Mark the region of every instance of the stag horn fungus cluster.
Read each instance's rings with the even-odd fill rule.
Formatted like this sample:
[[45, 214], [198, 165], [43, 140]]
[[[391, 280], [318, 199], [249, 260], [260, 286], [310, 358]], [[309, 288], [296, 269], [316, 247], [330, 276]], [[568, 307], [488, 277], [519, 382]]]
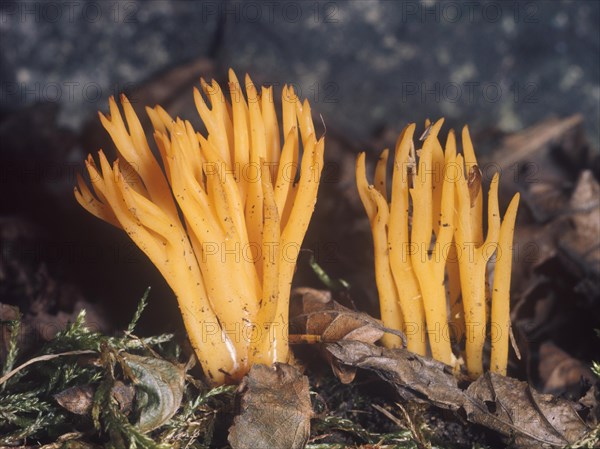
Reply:
[[230, 103], [218, 84], [201, 82], [203, 94], [195, 88], [194, 99], [200, 116], [207, 130], [206, 136], [196, 132], [189, 121], [171, 118], [161, 106], [146, 109], [154, 129], [154, 137], [160, 156], [160, 161], [154, 157], [137, 115], [126, 97], [121, 97], [123, 116], [114, 100], [110, 98], [110, 116], [100, 115], [101, 122], [110, 135], [118, 151], [118, 159], [111, 165], [102, 151], [98, 153], [99, 167], [90, 155], [86, 162], [93, 192], [80, 177], [75, 192], [76, 200], [92, 214], [124, 230], [160, 271], [176, 295], [190, 340], [208, 378], [215, 384], [239, 380], [254, 363], [287, 362], [289, 355], [287, 332], [290, 287], [299, 249], [314, 209], [323, 161], [324, 138], [316, 138], [309, 104], [300, 102], [291, 87], [284, 86], [282, 97], [282, 124], [278, 123], [272, 87], [258, 90], [247, 75], [245, 81], [246, 97], [234, 73], [229, 71]]
[[[239, 380], [256, 363], [288, 362], [288, 314], [291, 282], [299, 250], [313, 212], [323, 164], [324, 137], [317, 139], [308, 102], [301, 103], [291, 87], [284, 86], [282, 96], [282, 121], [278, 123], [272, 87], [257, 89], [247, 75], [245, 79], [246, 95], [232, 70], [229, 71], [230, 103], [217, 83], [201, 81], [202, 92], [194, 90], [195, 105], [207, 131], [206, 136], [194, 130], [190, 122], [172, 118], [162, 107], [145, 108], [154, 129], [153, 136], [160, 158], [155, 158], [136, 113], [125, 95], [121, 97], [122, 113], [114, 99], [110, 99], [110, 115], [99, 114], [117, 149], [118, 157], [111, 166], [101, 149], [98, 154], [99, 166], [90, 155], [86, 162], [92, 189], [80, 177], [74, 194], [78, 202], [92, 214], [124, 230], [160, 271], [176, 295], [190, 341], [210, 382], [217, 384]], [[483, 350], [488, 330], [491, 336], [491, 370], [505, 375], [508, 355], [509, 301], [513, 235], [519, 197], [515, 194], [501, 223], [498, 202], [498, 173], [491, 180], [488, 199], [487, 236], [483, 238], [483, 198], [480, 173], [467, 126], [462, 131], [463, 154], [458, 154], [454, 130], [449, 132], [444, 150], [438, 138], [443, 119], [428, 125], [420, 151], [414, 145], [415, 124], [408, 125], [398, 138], [389, 199], [387, 181], [388, 149], [384, 150], [376, 166], [373, 186], [367, 182], [364, 152], [358, 156], [356, 170], [358, 190], [371, 225], [374, 244], [376, 281], [379, 293], [382, 320], [387, 327], [403, 331], [410, 351], [456, 366], [459, 357], [464, 356], [469, 374], [475, 378], [483, 372]], [[382, 343], [390, 348], [403, 345], [398, 335], [386, 334]], [[488, 261], [495, 254], [494, 282], [490, 293]], [[486, 310], [491, 297], [491, 313]]]
[[[415, 124], [407, 126], [398, 139], [394, 161], [390, 200], [388, 200], [386, 181], [388, 150], [383, 150], [375, 170], [374, 185], [369, 185], [366, 177], [365, 154], [361, 153], [357, 159], [356, 172], [359, 194], [371, 224], [374, 246], [376, 281], [379, 293], [382, 320], [386, 326], [405, 331], [409, 351], [424, 355], [430, 350], [433, 357], [449, 365], [456, 365], [457, 357], [451, 344], [451, 336], [459, 340], [464, 336], [467, 371], [473, 378], [483, 373], [483, 350], [488, 328], [491, 334], [491, 371], [506, 374], [510, 320], [509, 313], [509, 298], [513, 235], [519, 196], [512, 198], [501, 224], [498, 202], [498, 173], [491, 180], [488, 198], [487, 236], [483, 238], [483, 209], [481, 177], [467, 126], [462, 131], [463, 155], [458, 154], [454, 131], [449, 131], [444, 150], [438, 138], [443, 119], [428, 125], [422, 148], [416, 152], [413, 139]], [[491, 315], [485, 310], [490, 297], [488, 283], [488, 262], [495, 253], [495, 266], [491, 297]], [[387, 335], [382, 342], [390, 348], [402, 345], [398, 337]]]

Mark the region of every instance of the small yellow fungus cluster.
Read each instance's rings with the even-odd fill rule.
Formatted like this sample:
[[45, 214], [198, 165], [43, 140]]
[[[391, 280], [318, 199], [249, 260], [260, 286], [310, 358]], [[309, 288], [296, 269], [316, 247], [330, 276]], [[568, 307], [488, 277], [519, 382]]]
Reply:
[[154, 156], [136, 113], [124, 95], [121, 100], [125, 121], [114, 99], [110, 99], [110, 116], [100, 115], [101, 122], [114, 142], [120, 157], [111, 165], [100, 150], [98, 167], [90, 155], [86, 161], [93, 192], [80, 177], [75, 192], [76, 200], [92, 214], [124, 230], [160, 271], [176, 295], [190, 340], [209, 379], [216, 384], [240, 379], [254, 363], [288, 362], [288, 311], [290, 287], [299, 249], [314, 209], [323, 161], [324, 139], [316, 137], [309, 104], [300, 102], [292, 88], [284, 87], [282, 97], [282, 124], [278, 123], [272, 87], [258, 90], [247, 75], [245, 81], [246, 97], [234, 73], [229, 71], [230, 103], [218, 84], [201, 82], [204, 95], [196, 88], [193, 96], [200, 116], [208, 132], [206, 136], [195, 131], [190, 122], [171, 118], [161, 106], [145, 109], [154, 127], [154, 137], [161, 161]]
[[[498, 173], [491, 181], [488, 199], [487, 237], [483, 239], [483, 203], [480, 173], [467, 126], [462, 131], [463, 155], [457, 153], [456, 137], [451, 129], [443, 149], [438, 138], [443, 119], [433, 124], [427, 124], [422, 148], [416, 152], [413, 138], [416, 125], [408, 125], [401, 134], [396, 145], [390, 200], [386, 189], [388, 150], [383, 151], [375, 169], [374, 185], [369, 185], [366, 175], [365, 154], [361, 153], [357, 159], [356, 172], [358, 190], [371, 225], [374, 244], [376, 282], [379, 293], [382, 320], [386, 326], [404, 331], [407, 338], [407, 349], [421, 355], [426, 355], [429, 349], [434, 358], [450, 365], [456, 365], [458, 355], [453, 352], [451, 337], [465, 336], [465, 356], [468, 373], [475, 378], [483, 372], [483, 350], [488, 328], [491, 334], [491, 371], [506, 374], [510, 322], [509, 301], [513, 233], [519, 199], [518, 194], [513, 198], [501, 223], [498, 202]], [[496, 254], [491, 299], [491, 314], [485, 309], [489, 299], [488, 262]], [[398, 337], [387, 335], [382, 342], [389, 347], [398, 347], [402, 344]]]

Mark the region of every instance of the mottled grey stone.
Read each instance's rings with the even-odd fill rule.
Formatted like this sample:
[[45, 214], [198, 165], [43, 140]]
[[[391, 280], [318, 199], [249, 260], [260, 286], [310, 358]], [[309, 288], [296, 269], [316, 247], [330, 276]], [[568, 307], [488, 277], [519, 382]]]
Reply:
[[103, 1], [78, 0], [72, 1], [2, 2], [0, 8], [0, 68], [0, 108], [10, 109], [39, 101], [57, 102], [62, 106], [61, 123], [77, 127], [100, 107], [105, 107], [107, 97], [127, 90], [167, 68], [208, 54], [216, 24], [216, 15], [204, 14], [205, 10], [201, 4], [181, 1]]
[[530, 125], [551, 114], [563, 116], [576, 112], [584, 113], [594, 140], [598, 142], [600, 90], [600, 30], [600, 3], [576, 1], [510, 2], [448, 2], [339, 1], [322, 3], [301, 2], [302, 19], [296, 23], [285, 15], [285, 6], [271, 23], [228, 22], [223, 58], [231, 65], [259, 74], [267, 80], [296, 80], [328, 122], [363, 139], [377, 126], [390, 126], [399, 129], [410, 120], [420, 123], [427, 117], [447, 117], [452, 124], [459, 126], [468, 121], [475, 129], [495, 125], [505, 131], [517, 130]]
[[[96, 108], [105, 106], [106, 96], [140, 83], [162, 70], [200, 56], [214, 56], [220, 68], [231, 67], [252, 73], [257, 81], [275, 83], [294, 82], [328, 123], [355, 139], [367, 139], [375, 130], [385, 126], [399, 129], [406, 123], [444, 116], [456, 127], [468, 121], [477, 130], [493, 125], [504, 131], [518, 130], [550, 115], [565, 116], [579, 111], [585, 115], [592, 142], [598, 144], [600, 89], [600, 3], [596, 1], [492, 1], [436, 2], [359, 0], [319, 2], [310, 1], [218, 2], [123, 1], [119, 2], [78, 0], [61, 2], [2, 2], [0, 20], [0, 108], [10, 110], [40, 99], [61, 103], [61, 122], [75, 127]], [[217, 40], [219, 17], [223, 21], [222, 38]]]

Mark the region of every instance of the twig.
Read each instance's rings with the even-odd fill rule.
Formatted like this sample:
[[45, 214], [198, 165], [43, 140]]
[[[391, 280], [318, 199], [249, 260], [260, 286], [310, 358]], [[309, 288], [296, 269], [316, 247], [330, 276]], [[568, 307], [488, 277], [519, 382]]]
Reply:
[[419, 447], [424, 448], [431, 449], [431, 445], [425, 440], [421, 432], [418, 428], [414, 423], [410, 415], [403, 405], [397, 402], [396, 404], [403, 414], [406, 420], [410, 430], [416, 442]]
[[289, 336], [289, 344], [316, 344], [321, 342], [321, 335], [303, 334], [293, 334]]
[[0, 378], [0, 385], [4, 383], [14, 375], [21, 370], [30, 365], [38, 362], [51, 360], [63, 356], [75, 355], [90, 354], [97, 354], [97, 351], [89, 350], [78, 350], [74, 351], [70, 351], [56, 354], [51, 354], [39, 356], [31, 359], [19, 366], [15, 368]]
[[521, 360], [521, 354], [516, 341], [513, 330], [512, 323], [510, 323], [509, 330], [509, 335], [511, 344], [514, 351], [518, 360]]
[[322, 115], [323, 114], [319, 114], [319, 115], [321, 119], [322, 124], [324, 128], [324, 131], [321, 137], [325, 137], [325, 136], [327, 132], [327, 127], [325, 123], [325, 121]]

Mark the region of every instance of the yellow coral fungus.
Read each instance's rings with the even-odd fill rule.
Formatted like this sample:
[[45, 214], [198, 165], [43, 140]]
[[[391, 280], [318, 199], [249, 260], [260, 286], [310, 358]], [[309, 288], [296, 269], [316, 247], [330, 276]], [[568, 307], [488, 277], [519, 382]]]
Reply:
[[201, 81], [202, 91], [194, 89], [194, 98], [198, 112], [208, 131], [206, 137], [195, 131], [190, 122], [172, 118], [159, 106], [146, 109], [154, 129], [154, 138], [160, 154], [160, 161], [154, 157], [139, 120], [127, 98], [121, 96], [122, 114], [114, 99], [110, 98], [110, 115], [99, 117], [115, 144], [119, 157], [111, 166], [103, 152], [99, 152], [100, 170], [90, 155], [86, 163], [94, 192], [79, 178], [75, 193], [76, 200], [92, 214], [124, 230], [159, 270], [176, 295], [190, 340], [209, 379], [216, 384], [240, 379], [254, 363], [288, 362], [288, 311], [290, 287], [299, 249], [314, 209], [323, 161], [324, 139], [316, 137], [308, 102], [301, 103], [291, 87], [284, 86], [282, 98], [282, 127], [278, 124], [272, 87], [257, 89], [247, 75], [245, 81], [246, 97], [234, 73], [229, 71], [230, 104], [217, 83]]
[[[483, 372], [483, 350], [488, 328], [486, 301], [490, 296], [487, 281], [487, 265], [492, 255], [497, 254], [492, 300], [492, 343], [491, 370], [505, 374], [508, 354], [510, 273], [512, 256], [512, 239], [519, 196], [514, 197], [501, 224], [498, 203], [498, 173], [491, 181], [488, 203], [487, 236], [483, 239], [483, 206], [480, 174], [468, 129], [463, 128], [462, 139], [464, 155], [457, 155], [455, 132], [450, 131], [444, 150], [438, 138], [443, 119], [433, 124], [426, 123], [427, 131], [423, 137], [423, 147], [416, 152], [413, 140], [415, 125], [411, 124], [402, 132], [397, 143], [393, 173], [390, 204], [387, 203], [386, 181], [387, 149], [382, 153], [375, 171], [375, 186], [369, 186], [366, 175], [364, 152], [358, 156], [356, 171], [358, 191], [370, 221], [374, 240], [376, 281], [380, 297], [382, 319], [385, 325], [406, 332], [408, 349], [422, 355], [430, 351], [433, 357], [447, 364], [454, 365], [461, 354], [453, 352], [450, 338], [465, 336], [467, 372], [474, 378]], [[382, 341], [387, 346], [396, 348], [401, 340], [388, 337]]]

